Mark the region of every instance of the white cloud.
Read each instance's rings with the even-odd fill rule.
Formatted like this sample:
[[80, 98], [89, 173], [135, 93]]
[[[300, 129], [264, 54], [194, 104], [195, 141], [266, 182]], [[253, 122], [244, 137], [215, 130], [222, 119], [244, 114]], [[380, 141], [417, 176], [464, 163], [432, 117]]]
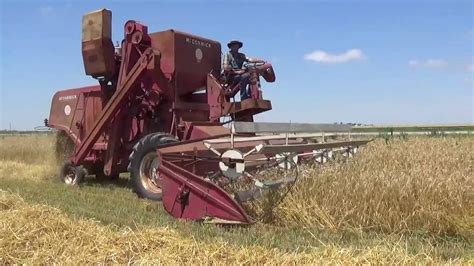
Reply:
[[53, 11], [54, 10], [52, 6], [43, 6], [39, 8], [39, 11], [42, 16], [46, 16], [50, 15]]
[[362, 51], [359, 49], [350, 49], [343, 53], [339, 54], [331, 54], [321, 50], [317, 50], [305, 55], [304, 56], [305, 61], [306, 60], [318, 62], [323, 63], [335, 64], [336, 63], [345, 63], [354, 60], [362, 60], [366, 58]]
[[424, 67], [429, 68], [443, 68], [447, 66], [447, 62], [445, 60], [441, 59], [428, 59], [424, 61], [422, 61], [415, 59], [411, 59], [413, 60], [409, 60], [408, 65], [412, 68]]
[[425, 64], [425, 66], [433, 68], [441, 68], [446, 66], [447, 64], [444, 60], [440, 59], [428, 59]]
[[419, 66], [420, 62], [417, 60], [410, 60], [408, 63], [410, 67], [415, 67]]

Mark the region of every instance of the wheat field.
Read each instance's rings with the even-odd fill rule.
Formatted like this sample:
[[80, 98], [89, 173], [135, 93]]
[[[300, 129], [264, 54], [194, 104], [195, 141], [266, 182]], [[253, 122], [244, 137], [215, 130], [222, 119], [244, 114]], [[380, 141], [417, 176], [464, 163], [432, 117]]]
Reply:
[[169, 217], [158, 203], [138, 199], [131, 191], [126, 178], [122, 178], [117, 185], [104, 181], [87, 180], [80, 188], [65, 187], [56, 180], [57, 165], [54, 155], [54, 138], [50, 136], [32, 136], [0, 137], [0, 263], [156, 263], [173, 264], [177, 263], [248, 264], [296, 264], [335, 263], [339, 264], [394, 263], [437, 263], [474, 264], [474, 216], [473, 137], [418, 137], [386, 141], [379, 139], [366, 146], [353, 158], [345, 162], [332, 162], [323, 166], [315, 165], [302, 166], [297, 185], [274, 211], [273, 220], [246, 227], [230, 228], [177, 220]]

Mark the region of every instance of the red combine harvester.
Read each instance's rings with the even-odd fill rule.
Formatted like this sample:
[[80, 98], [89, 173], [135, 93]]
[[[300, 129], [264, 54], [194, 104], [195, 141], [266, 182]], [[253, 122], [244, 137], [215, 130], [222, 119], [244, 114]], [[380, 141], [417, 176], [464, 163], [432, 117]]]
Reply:
[[[332, 152], [338, 150], [350, 156], [358, 146], [365, 144], [366, 140], [355, 140], [325, 141], [330, 135], [348, 133], [350, 139], [350, 126], [329, 124], [253, 123], [253, 116], [272, 109], [271, 102], [262, 98], [260, 77], [269, 82], [275, 82], [275, 75], [271, 63], [250, 63], [245, 66], [250, 75], [250, 86], [251, 97], [240, 102], [234, 100], [241, 84], [228, 84], [221, 77], [221, 44], [216, 41], [174, 30], [150, 33], [144, 24], [131, 20], [124, 25], [124, 39], [119, 47], [114, 47], [111, 37], [111, 11], [103, 9], [87, 14], [83, 17], [82, 50], [85, 72], [97, 80], [99, 85], [60, 91], [53, 96], [50, 116], [46, 126], [57, 129], [68, 140], [57, 149], [62, 150], [72, 147], [61, 169], [60, 178], [68, 185], [78, 184], [86, 174], [115, 177], [124, 172], [129, 172], [134, 191], [141, 197], [162, 201], [166, 210], [174, 217], [193, 220], [204, 220], [219, 223], [234, 223], [247, 224], [255, 221], [242, 207], [243, 203], [284, 187], [289, 188], [295, 181], [299, 161], [312, 160], [322, 163], [328, 160]], [[268, 176], [268, 169], [279, 165], [294, 175], [276, 180]], [[246, 187], [244, 191], [236, 189]]]

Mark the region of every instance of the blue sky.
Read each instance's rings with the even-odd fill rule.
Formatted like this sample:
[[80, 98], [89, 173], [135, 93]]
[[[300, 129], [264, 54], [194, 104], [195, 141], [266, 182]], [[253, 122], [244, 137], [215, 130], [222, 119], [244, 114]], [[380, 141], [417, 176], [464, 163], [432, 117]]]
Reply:
[[51, 98], [55, 91], [94, 84], [95, 80], [85, 75], [81, 55], [81, 18], [84, 13], [105, 7], [113, 11], [113, 40], [120, 41], [123, 36], [123, 24], [129, 19], [139, 20], [149, 26], [150, 33], [172, 28], [214, 39], [224, 44], [232, 38], [244, 41], [243, 53], [272, 61], [277, 75], [277, 82], [263, 85], [264, 97], [272, 100], [274, 110], [257, 116], [259, 121], [304, 122], [353, 122], [387, 124], [473, 123], [474, 88], [473, 46], [474, 40], [473, 1], [334, 1], [328, 2], [252, 1], [201, 1], [197, 2], [177, 1], [113, 1], [109, 2], [91, 1], [23, 1], [1, 0], [0, 72], [1, 76], [0, 129], [8, 129], [10, 122], [13, 129], [29, 129], [41, 124], [43, 119], [48, 117]]

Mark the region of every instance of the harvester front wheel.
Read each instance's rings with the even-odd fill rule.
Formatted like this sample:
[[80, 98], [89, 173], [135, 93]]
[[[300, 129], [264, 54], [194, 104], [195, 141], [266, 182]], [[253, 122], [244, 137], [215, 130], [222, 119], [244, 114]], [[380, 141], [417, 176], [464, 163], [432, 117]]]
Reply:
[[128, 169], [131, 175], [131, 180], [134, 191], [140, 197], [141, 197], [153, 200], [162, 200], [162, 192], [159, 177], [159, 167], [160, 163], [156, 151], [157, 147], [170, 143], [178, 142], [173, 136], [161, 133], [153, 133], [143, 137], [141, 140], [136, 143], [129, 158], [130, 163]]

